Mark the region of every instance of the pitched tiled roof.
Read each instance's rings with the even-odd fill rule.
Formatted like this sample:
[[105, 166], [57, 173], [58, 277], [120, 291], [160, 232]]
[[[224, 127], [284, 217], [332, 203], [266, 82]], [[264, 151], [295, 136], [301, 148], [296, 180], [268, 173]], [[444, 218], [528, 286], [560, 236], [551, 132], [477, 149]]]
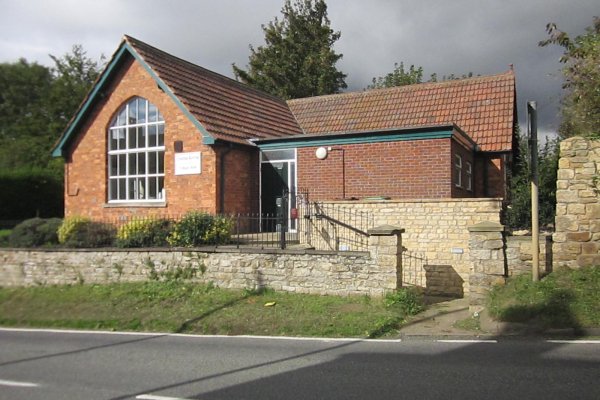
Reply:
[[503, 151], [512, 149], [515, 100], [515, 79], [512, 70], [502, 74], [436, 83], [428, 83], [397, 87], [307, 98], [287, 101], [289, 106], [305, 134], [324, 134], [384, 130], [444, 124], [456, 124], [463, 130], [485, 151]]
[[190, 112], [215, 139], [244, 143], [250, 138], [270, 138], [301, 134], [301, 129], [286, 105], [285, 101], [251, 88], [238, 82], [178, 58], [131, 37], [125, 35], [125, 41], [131, 46]]

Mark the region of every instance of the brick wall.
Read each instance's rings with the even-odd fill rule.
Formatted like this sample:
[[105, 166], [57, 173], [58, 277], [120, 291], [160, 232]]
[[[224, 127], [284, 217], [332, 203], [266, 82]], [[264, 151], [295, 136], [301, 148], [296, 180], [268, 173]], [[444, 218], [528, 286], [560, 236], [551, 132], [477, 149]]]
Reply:
[[326, 200], [349, 198], [362, 198], [372, 196], [385, 196], [395, 198], [436, 198], [451, 197], [451, 139], [430, 139], [422, 140], [332, 146], [326, 160], [320, 160], [315, 157], [316, 147], [298, 148], [298, 186], [309, 189], [312, 200]]
[[[95, 218], [116, 218], [133, 215], [181, 214], [190, 209], [201, 209], [212, 212], [216, 212], [217, 202], [217, 176], [215, 151], [210, 147], [202, 144], [202, 138], [200, 132], [181, 112], [169, 96], [159, 89], [156, 83], [140, 64], [131, 60], [121, 67], [113, 82], [106, 90], [107, 96], [98, 103], [71, 147], [65, 166], [65, 216], [85, 215]], [[115, 113], [133, 96], [141, 96], [157, 106], [165, 120], [165, 184], [167, 203], [162, 207], [106, 207], [107, 197], [107, 130]], [[202, 155], [202, 171], [200, 175], [174, 175], [174, 153], [173, 144], [177, 139], [183, 142], [184, 152], [200, 151]]]

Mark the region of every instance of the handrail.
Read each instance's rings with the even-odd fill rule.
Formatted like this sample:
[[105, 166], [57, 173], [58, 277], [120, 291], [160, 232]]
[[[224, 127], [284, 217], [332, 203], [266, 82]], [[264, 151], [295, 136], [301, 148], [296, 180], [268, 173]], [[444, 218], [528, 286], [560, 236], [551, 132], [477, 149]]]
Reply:
[[340, 221], [325, 214], [321, 213], [316, 213], [314, 218], [321, 219], [325, 219], [341, 226], [355, 232], [364, 236], [370, 236], [365, 232], [350, 225]]

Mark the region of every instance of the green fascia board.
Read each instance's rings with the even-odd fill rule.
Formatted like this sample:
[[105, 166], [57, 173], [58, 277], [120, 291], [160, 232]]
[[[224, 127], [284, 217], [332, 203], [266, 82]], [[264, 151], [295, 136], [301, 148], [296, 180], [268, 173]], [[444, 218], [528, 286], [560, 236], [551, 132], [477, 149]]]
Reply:
[[359, 134], [347, 134], [327, 135], [327, 137], [321, 137], [315, 136], [308, 138], [289, 139], [278, 141], [270, 141], [267, 143], [256, 142], [256, 144], [261, 150], [295, 148], [321, 146], [356, 144], [401, 141], [452, 138], [453, 134], [452, 127], [445, 127], [438, 130], [428, 131], [399, 133], [399, 131], [389, 132], [381, 132], [375, 133], [371, 132]]
[[52, 151], [52, 157], [60, 157], [65, 156], [65, 147], [86, 116], [88, 111], [92, 106], [101, 90], [106, 84], [115, 69], [120, 63], [126, 51], [133, 56], [143, 67], [147, 71], [157, 84], [175, 103], [184, 114], [202, 134], [204, 144], [214, 144], [215, 140], [204, 127], [189, 111], [166, 84], [162, 81], [139, 54], [125, 41], [117, 52], [97, 83], [76, 115], [72, 123], [70, 123], [65, 133]]

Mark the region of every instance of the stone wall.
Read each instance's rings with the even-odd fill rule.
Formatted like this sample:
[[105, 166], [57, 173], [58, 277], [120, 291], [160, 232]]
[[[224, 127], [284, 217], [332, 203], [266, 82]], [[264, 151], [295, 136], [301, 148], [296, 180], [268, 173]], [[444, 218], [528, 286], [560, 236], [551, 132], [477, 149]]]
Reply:
[[579, 137], [575, 137], [561, 141], [560, 150], [559, 168], [557, 178], [555, 230], [553, 237], [553, 266], [566, 266], [574, 268], [590, 265], [600, 265], [600, 197], [598, 193], [598, 179], [600, 175], [600, 141], [592, 141]]
[[[511, 276], [523, 273], [530, 273], [532, 270], [532, 241], [531, 236], [508, 236], [506, 239], [506, 248], [507, 270], [508, 276]], [[539, 240], [539, 265], [540, 273], [543, 275], [552, 271], [552, 252], [553, 246], [551, 234], [541, 234]]]
[[220, 287], [241, 289], [248, 288], [269, 287], [277, 290], [317, 294], [381, 296], [396, 289], [400, 280], [399, 252], [401, 248], [400, 231], [385, 229], [373, 233], [370, 238], [370, 253], [352, 252], [337, 253], [310, 251], [271, 250], [201, 249], [191, 251], [173, 250], [35, 250], [0, 249], [0, 286], [24, 286], [56, 284], [96, 283], [100, 284], [121, 281], [142, 281], [180, 271], [196, 271], [195, 281], [207, 283], [211, 282]]
[[[433, 199], [431, 200], [374, 200], [323, 202], [327, 205], [335, 205], [346, 209], [367, 212], [372, 215], [374, 226], [387, 224], [402, 227], [406, 231], [402, 236], [404, 250], [402, 255], [403, 275], [402, 280], [404, 285], [413, 285], [424, 288], [428, 294], [462, 297], [468, 291], [471, 262], [469, 255], [469, 234], [468, 227], [483, 221], [500, 223], [501, 199]], [[314, 230], [326, 232], [331, 236], [331, 230], [327, 230], [326, 222], [315, 222]], [[329, 243], [334, 242], [333, 238], [328, 237]]]

